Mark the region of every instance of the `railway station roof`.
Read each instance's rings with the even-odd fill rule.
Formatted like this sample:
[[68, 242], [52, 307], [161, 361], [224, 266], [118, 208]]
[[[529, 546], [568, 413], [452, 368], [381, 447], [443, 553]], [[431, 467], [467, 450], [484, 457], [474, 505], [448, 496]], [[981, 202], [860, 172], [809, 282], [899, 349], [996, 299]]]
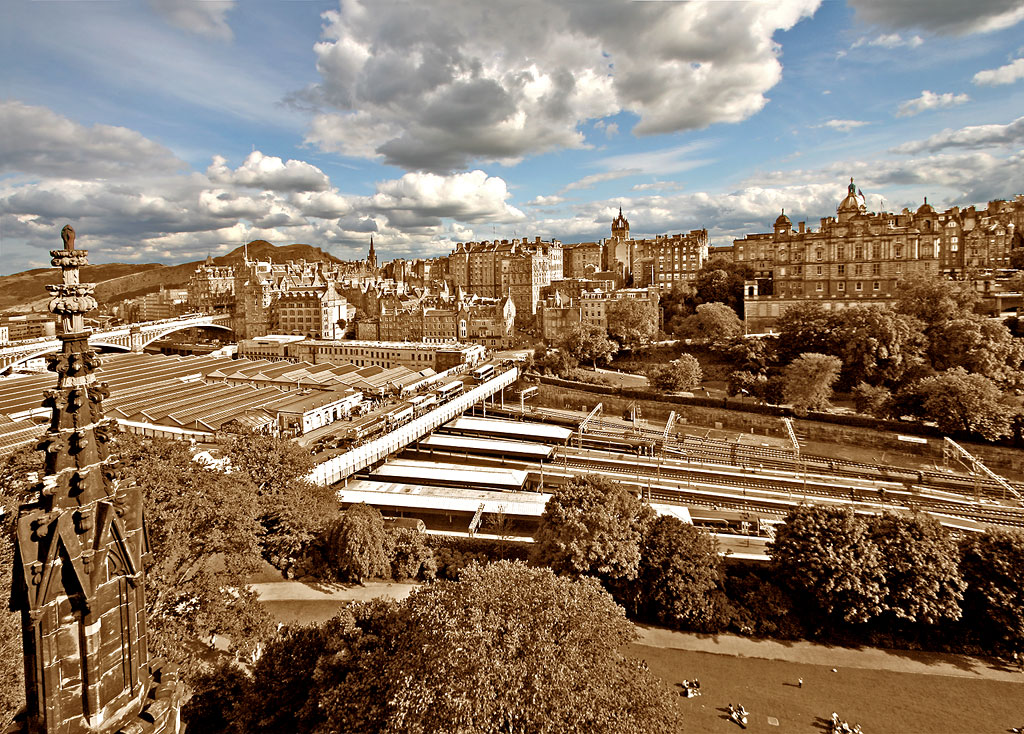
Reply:
[[485, 486], [507, 489], [520, 490], [526, 483], [528, 476], [526, 471], [503, 468], [474, 466], [400, 459], [390, 461], [373, 471], [374, 476], [392, 480], [398, 482], [409, 482], [429, 484], [444, 483], [457, 483], [469, 488]]
[[513, 421], [470, 417], [462, 416], [445, 425], [445, 428], [482, 434], [499, 435], [505, 437], [527, 437], [535, 440], [565, 442], [573, 435], [573, 431], [564, 427], [547, 424], [522, 421]]
[[445, 434], [433, 434], [419, 441], [419, 446], [443, 450], [464, 450], [469, 452], [482, 451], [514, 457], [526, 456], [539, 459], [549, 459], [554, 451], [553, 447], [533, 442], [515, 441], [469, 436], [460, 436]]
[[507, 516], [539, 518], [550, 495], [530, 492], [503, 492], [498, 494], [493, 491], [430, 486], [412, 483], [366, 480], [355, 480], [338, 489], [337, 497], [340, 502], [347, 503], [365, 502], [372, 505], [405, 508], [411, 510], [443, 510], [473, 513], [483, 504], [483, 513], [504, 512]]

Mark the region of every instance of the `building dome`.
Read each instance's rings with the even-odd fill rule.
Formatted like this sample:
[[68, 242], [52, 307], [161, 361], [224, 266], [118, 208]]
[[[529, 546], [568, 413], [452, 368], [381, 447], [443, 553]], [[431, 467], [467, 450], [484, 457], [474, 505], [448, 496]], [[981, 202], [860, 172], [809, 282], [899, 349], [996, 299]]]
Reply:
[[916, 214], [919, 215], [930, 214], [934, 214], [935, 212], [934, 208], [927, 203], [927, 197], [924, 197], [924, 203], [917, 209]]
[[840, 203], [837, 210], [839, 212], [860, 212], [860, 203], [858, 199], [856, 186], [851, 177], [847, 195]]
[[783, 226], [788, 228], [791, 227], [791, 221], [785, 214], [783, 209], [781, 214], [775, 221], [775, 227]]

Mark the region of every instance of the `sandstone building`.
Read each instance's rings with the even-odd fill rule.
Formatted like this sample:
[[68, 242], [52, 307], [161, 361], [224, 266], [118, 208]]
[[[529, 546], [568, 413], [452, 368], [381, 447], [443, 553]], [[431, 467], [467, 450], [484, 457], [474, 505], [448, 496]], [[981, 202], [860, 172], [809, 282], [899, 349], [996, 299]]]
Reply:
[[562, 245], [558, 240], [544, 241], [537, 237], [532, 241], [525, 239], [459, 243], [448, 257], [448, 279], [453, 288], [462, 287], [466, 292], [487, 298], [511, 298], [518, 313], [533, 314], [540, 299], [542, 289], [553, 281], [563, 278], [563, 256]]
[[938, 277], [964, 277], [972, 269], [997, 269], [1009, 267], [1009, 254], [1015, 242], [1021, 244], [1019, 228], [1024, 218], [1024, 197], [1018, 197], [1012, 202], [991, 202], [985, 210], [952, 208], [940, 213], [925, 201], [914, 213], [905, 208], [902, 213], [868, 212], [852, 179], [845, 198], [838, 205], [836, 215], [822, 218], [816, 231], [799, 222], [796, 229], [784, 212], [776, 219], [772, 233], [752, 234], [734, 241], [734, 260], [749, 265], [755, 272], [755, 280], [747, 283], [744, 301], [748, 331], [768, 329], [790, 305], [809, 301], [818, 302], [828, 309], [840, 309], [852, 304], [891, 304], [897, 298], [899, 280], [916, 273]]
[[611, 227], [612, 237], [603, 243], [603, 270], [617, 272], [624, 281], [640, 288], [653, 286], [662, 291], [670, 290], [676, 285], [692, 281], [707, 259], [709, 243], [707, 229], [693, 230], [686, 234], [658, 235], [654, 238], [634, 239], [630, 237], [629, 223], [623, 215], [620, 207], [618, 216], [613, 220]]

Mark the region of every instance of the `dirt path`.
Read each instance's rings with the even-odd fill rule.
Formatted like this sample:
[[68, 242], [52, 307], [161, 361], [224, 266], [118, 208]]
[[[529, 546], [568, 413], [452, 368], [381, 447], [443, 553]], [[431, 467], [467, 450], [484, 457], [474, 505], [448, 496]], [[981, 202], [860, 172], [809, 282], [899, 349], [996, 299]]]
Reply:
[[778, 660], [816, 665], [839, 669], [852, 668], [1006, 681], [1024, 684], [1024, 674], [992, 660], [962, 655], [872, 648], [844, 648], [803, 641], [758, 640], [729, 634], [708, 635], [680, 632], [637, 625], [642, 637], [637, 644], [666, 649], [678, 649], [739, 657]]

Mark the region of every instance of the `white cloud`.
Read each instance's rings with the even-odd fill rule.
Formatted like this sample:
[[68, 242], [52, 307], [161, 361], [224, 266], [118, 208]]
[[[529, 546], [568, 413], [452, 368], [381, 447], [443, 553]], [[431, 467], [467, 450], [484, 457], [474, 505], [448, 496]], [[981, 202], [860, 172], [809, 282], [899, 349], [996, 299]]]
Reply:
[[821, 0], [788, 0], [770, 3], [622, 3], [607, 1], [562, 4], [533, 0], [498, 0], [477, 4], [447, 2], [419, 5], [389, 0], [365, 6], [361, 0], [343, 0], [339, 11], [326, 13], [323, 39], [314, 47], [322, 82], [297, 96], [322, 108], [307, 133], [307, 141], [327, 150], [360, 157], [378, 157], [407, 169], [442, 171], [464, 168], [473, 160], [517, 161], [525, 156], [558, 149], [587, 146], [579, 124], [628, 110], [640, 117], [632, 132], [643, 135], [701, 128], [716, 122], [738, 122], [759, 111], [767, 101], [765, 94], [781, 78], [780, 49], [772, 35], [814, 13]]
[[0, 107], [0, 172], [17, 172], [32, 175], [57, 175], [67, 178], [100, 178], [112, 176], [175, 171], [186, 166], [169, 149], [127, 128], [99, 124], [87, 127], [59, 115], [48, 108], [28, 105], [16, 100], [2, 100]]
[[70, 221], [77, 229], [85, 247], [93, 247], [93, 262], [128, 261], [177, 262], [204, 257], [207, 252], [237, 246], [244, 237], [261, 237], [276, 243], [310, 242], [343, 257], [363, 257], [368, 232], [380, 234], [380, 245], [396, 253], [436, 249], [436, 243], [471, 232], [473, 223], [521, 223], [526, 215], [508, 203], [512, 197], [504, 180], [478, 170], [447, 176], [417, 173], [376, 183], [376, 192], [369, 196], [348, 195], [339, 191], [322, 171], [305, 161], [283, 159], [256, 151], [234, 170], [217, 155], [205, 173], [191, 171], [168, 150], [131, 130], [98, 126], [88, 128], [46, 109], [11, 103], [4, 105], [3, 170], [8, 174], [0, 179], [0, 209], [3, 213], [2, 270], [12, 272], [42, 264], [38, 255], [59, 244], [59, 229]]
[[266, 156], [261, 151], [253, 151], [246, 159], [240, 167], [232, 171], [226, 164], [226, 159], [220, 156], [215, 156], [206, 173], [213, 183], [227, 184], [278, 191], [326, 191], [330, 186], [330, 180], [319, 168], [303, 161], [291, 160], [284, 162], [280, 157]]
[[499, 177], [490, 176], [479, 170], [445, 176], [430, 173], [410, 172], [395, 180], [377, 183], [377, 193], [367, 199], [366, 205], [373, 210], [386, 213], [391, 217], [406, 217], [408, 221], [427, 220], [435, 221], [443, 217], [455, 218], [465, 222], [514, 222], [525, 218], [521, 211], [507, 204], [511, 195], [504, 180]]
[[713, 147], [714, 141], [702, 140], [683, 145], [643, 152], [614, 155], [597, 160], [593, 165], [608, 169], [613, 172], [626, 172], [630, 175], [642, 174], [653, 175], [664, 175], [684, 172], [712, 162], [710, 158], [692, 156]]
[[866, 121], [840, 119], [832, 119], [815, 127], [824, 127], [836, 130], [842, 132], [848, 132], [856, 128], [871, 124]]
[[546, 207], [555, 206], [563, 204], [566, 200], [564, 197], [557, 195], [543, 196], [545, 195], [539, 195], [526, 204], [527, 206], [540, 207]]
[[957, 95], [951, 92], [937, 94], [925, 89], [920, 97], [900, 103], [896, 115], [900, 117], [915, 115], [925, 111], [950, 107], [968, 102], [970, 98], [966, 93]]
[[1018, 58], [1011, 63], [995, 69], [983, 70], [976, 73], [972, 80], [975, 85], [1003, 85], [1013, 83], [1020, 79], [1024, 78], [1024, 58]]
[[168, 22], [187, 31], [214, 38], [225, 40], [231, 40], [233, 34], [226, 18], [227, 14], [235, 5], [235, 0], [149, 0], [150, 6]]
[[857, 15], [863, 22], [889, 28], [915, 28], [941, 34], [958, 35], [993, 31], [1011, 27], [1024, 19], [1024, 5], [1018, 0], [976, 0], [967, 6], [960, 0], [849, 0]]
[[907, 154], [915, 154], [923, 152], [938, 152], [948, 149], [980, 149], [999, 146], [1017, 146], [1024, 145], [1024, 117], [1020, 117], [1008, 124], [990, 124], [964, 127], [956, 130], [947, 129], [924, 140], [907, 142], [893, 148], [892, 152]]
[[588, 175], [576, 181], [567, 184], [562, 190], [562, 192], [578, 189], [588, 189], [600, 183], [618, 179], [643, 173], [640, 169], [623, 169]]
[[881, 34], [873, 38], [866, 37], [861, 37], [851, 45], [851, 49], [855, 49], [863, 46], [880, 47], [890, 49], [904, 46], [912, 48], [916, 48], [923, 44], [923, 39], [918, 35], [916, 35], [906, 38], [897, 33], [891, 33], [887, 34]]

